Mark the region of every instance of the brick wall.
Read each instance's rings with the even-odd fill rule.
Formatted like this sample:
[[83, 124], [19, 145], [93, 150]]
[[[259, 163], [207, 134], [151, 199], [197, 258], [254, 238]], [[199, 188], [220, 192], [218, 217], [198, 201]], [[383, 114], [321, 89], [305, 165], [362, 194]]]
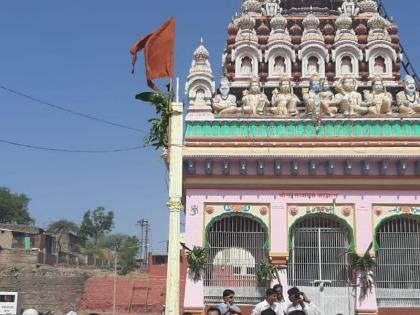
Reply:
[[[149, 266], [149, 273], [144, 275], [142, 278], [117, 277], [116, 311], [118, 315], [131, 314], [160, 314], [162, 311], [162, 307], [165, 303], [166, 279], [166, 265], [159, 265], [153, 266]], [[79, 314], [83, 315], [92, 312], [96, 312], [102, 315], [112, 314], [113, 290], [114, 277], [110, 275], [106, 277], [92, 277], [86, 283], [83, 295], [81, 299], [79, 310]], [[186, 272], [187, 269], [185, 255], [181, 259], [180, 305], [182, 309], [184, 299]]]
[[62, 269], [58, 269], [51, 267], [38, 267], [35, 265], [15, 265], [14, 267], [3, 270], [0, 274], [0, 291], [17, 291], [20, 295], [20, 304], [22, 308], [34, 308], [41, 312], [50, 311], [54, 311], [56, 315], [65, 314], [70, 310], [75, 310], [79, 302], [85, 282], [89, 276], [84, 272], [76, 270]]

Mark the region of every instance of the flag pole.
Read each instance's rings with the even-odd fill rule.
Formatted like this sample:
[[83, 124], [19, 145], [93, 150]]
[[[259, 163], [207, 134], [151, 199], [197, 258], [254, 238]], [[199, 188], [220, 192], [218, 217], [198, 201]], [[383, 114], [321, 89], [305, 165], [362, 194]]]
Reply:
[[168, 136], [168, 154], [169, 176], [169, 199], [167, 203], [169, 210], [168, 264], [167, 271], [166, 292], [165, 311], [165, 315], [179, 315], [180, 280], [180, 218], [183, 207], [181, 199], [182, 197], [182, 154], [183, 124], [182, 103], [178, 103], [178, 96], [173, 103], [173, 82], [171, 77], [169, 85], [169, 108], [170, 112]]

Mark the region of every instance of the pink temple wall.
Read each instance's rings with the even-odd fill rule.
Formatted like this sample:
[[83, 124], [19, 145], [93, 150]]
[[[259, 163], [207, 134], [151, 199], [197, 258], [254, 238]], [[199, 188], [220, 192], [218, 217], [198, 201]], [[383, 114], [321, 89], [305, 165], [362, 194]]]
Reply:
[[[271, 241], [270, 252], [275, 253], [288, 253], [287, 224], [287, 204], [294, 203], [324, 204], [333, 202], [335, 196], [337, 204], [350, 203], [355, 205], [355, 222], [356, 228], [354, 232], [356, 240], [355, 248], [358, 253], [364, 253], [373, 239], [372, 216], [371, 210], [373, 204], [414, 204], [419, 202], [419, 192], [411, 191], [346, 191], [303, 191], [271, 190], [267, 191], [255, 190], [215, 190], [187, 189], [186, 194], [186, 243], [188, 247], [203, 246], [204, 225], [203, 208], [204, 203], [271, 203], [271, 226], [282, 227], [271, 229]], [[193, 282], [187, 278], [184, 308], [203, 308], [203, 282]], [[358, 308], [367, 311], [377, 309], [375, 295], [358, 303]], [[191, 210], [194, 206], [198, 206], [198, 213], [193, 215]], [[318, 195], [329, 195], [327, 198]], [[307, 196], [298, 196], [303, 194]]]

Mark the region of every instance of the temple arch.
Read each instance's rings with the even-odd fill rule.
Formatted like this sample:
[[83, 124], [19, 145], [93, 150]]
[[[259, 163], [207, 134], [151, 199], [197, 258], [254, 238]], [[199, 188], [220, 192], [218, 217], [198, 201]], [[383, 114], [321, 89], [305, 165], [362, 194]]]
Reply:
[[[420, 307], [420, 218], [408, 215], [401, 215], [389, 218], [380, 224], [376, 229], [375, 244], [377, 263], [375, 270], [376, 286], [377, 286], [376, 293], [379, 307]], [[400, 299], [404, 296], [404, 300]]]
[[334, 215], [328, 214], [312, 214], [306, 215], [295, 222], [290, 229], [290, 245], [288, 267], [288, 285], [299, 287], [304, 292], [311, 296], [311, 299], [322, 309], [328, 309], [328, 314], [335, 314], [339, 313], [348, 314], [354, 314], [354, 310], [355, 302], [352, 293], [353, 279], [347, 253], [353, 248], [353, 240], [351, 227], [346, 221]]
[[376, 45], [366, 50], [366, 59], [369, 64], [369, 73], [370, 77], [374, 77], [376, 75], [380, 75], [385, 78], [392, 78], [392, 68], [393, 62], [396, 62], [397, 58], [396, 52], [392, 48], [387, 45]]
[[259, 62], [262, 62], [262, 52], [252, 45], [241, 44], [232, 51], [232, 59], [235, 60], [235, 77], [240, 78], [249, 78], [254, 76], [258, 76], [258, 66]]
[[302, 77], [308, 80], [315, 70], [321, 77], [325, 77], [325, 70], [326, 64], [329, 60], [329, 55], [327, 51], [324, 46], [317, 44], [311, 44], [304, 47], [299, 51], [298, 55], [302, 62]]
[[206, 264], [204, 274], [204, 295], [205, 303], [216, 303], [220, 298], [220, 294], [226, 287], [235, 290], [238, 303], [257, 303], [264, 292], [264, 288], [259, 286], [257, 279], [257, 264], [267, 260], [267, 253], [268, 233], [263, 223], [251, 216], [240, 214], [233, 214], [235, 215], [222, 216], [209, 223], [206, 229], [206, 250], [208, 263]]
[[292, 74], [292, 63], [296, 61], [295, 52], [289, 47], [281, 44], [277, 44], [270, 47], [265, 54], [265, 59], [268, 63], [268, 78], [278, 78], [282, 75], [285, 75], [291, 78]]

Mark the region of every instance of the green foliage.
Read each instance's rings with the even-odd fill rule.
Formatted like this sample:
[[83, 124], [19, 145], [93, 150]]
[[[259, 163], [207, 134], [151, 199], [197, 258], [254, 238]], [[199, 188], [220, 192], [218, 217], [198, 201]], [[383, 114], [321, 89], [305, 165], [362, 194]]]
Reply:
[[64, 238], [66, 234], [72, 233], [77, 234], [79, 229], [78, 225], [71, 221], [64, 219], [63, 219], [56, 221], [52, 222], [46, 227], [46, 231], [51, 234], [53, 234], [56, 238], [58, 251], [60, 254], [64, 242]]
[[277, 278], [278, 271], [277, 266], [274, 265], [269, 262], [262, 262], [258, 264], [257, 265], [257, 270], [256, 274], [257, 278], [259, 284], [265, 286], [267, 283], [272, 281], [272, 280]]
[[84, 244], [83, 253], [86, 255], [93, 256], [94, 260], [95, 265], [96, 264], [96, 260], [97, 258], [101, 259], [105, 259], [106, 257], [106, 252], [103, 245], [101, 241], [96, 241], [95, 243], [94, 239], [91, 238], [86, 240]]
[[168, 148], [168, 135], [169, 121], [171, 116], [171, 112], [169, 108], [169, 97], [159, 93], [151, 92], [142, 92], [144, 93], [137, 94], [135, 98], [141, 101], [150, 103], [154, 105], [156, 110], [156, 114], [160, 117], [156, 118], [152, 118], [147, 121], [151, 124], [149, 132], [144, 139], [144, 143], [146, 147], [150, 145], [156, 148], [154, 149], [164, 148]]
[[95, 245], [101, 237], [107, 232], [111, 231], [113, 227], [113, 220], [114, 216], [112, 211], [106, 212], [105, 207], [98, 207], [92, 212], [89, 210], [84, 213], [83, 219], [78, 232], [79, 237], [86, 242], [90, 237], [94, 241]]
[[28, 209], [28, 205], [31, 199], [24, 194], [13, 193], [6, 187], [0, 187], [0, 222], [7, 223], [19, 224], [34, 225], [34, 219], [30, 215]]
[[125, 243], [130, 237], [129, 235], [124, 234], [120, 234], [116, 233], [118, 234], [111, 234], [105, 235], [101, 241], [101, 243], [104, 247], [116, 252], [120, 252], [121, 249]]
[[375, 281], [373, 273], [373, 269], [376, 264], [375, 258], [370, 255], [370, 250], [372, 247], [372, 243], [364, 254], [360, 255], [355, 252], [349, 252], [348, 255], [351, 267], [353, 272], [357, 274], [359, 278], [360, 295], [361, 299], [364, 299], [367, 295], [367, 294], [371, 292], [374, 285]]
[[187, 250], [187, 260], [190, 273], [194, 281], [198, 281], [201, 279], [204, 268], [207, 261], [206, 251], [205, 248], [195, 246], [192, 250]]
[[134, 236], [130, 237], [127, 237], [123, 243], [119, 251], [119, 255], [118, 266], [120, 275], [125, 275], [130, 272], [135, 270], [137, 266], [136, 260], [136, 256], [140, 246], [139, 240]]

